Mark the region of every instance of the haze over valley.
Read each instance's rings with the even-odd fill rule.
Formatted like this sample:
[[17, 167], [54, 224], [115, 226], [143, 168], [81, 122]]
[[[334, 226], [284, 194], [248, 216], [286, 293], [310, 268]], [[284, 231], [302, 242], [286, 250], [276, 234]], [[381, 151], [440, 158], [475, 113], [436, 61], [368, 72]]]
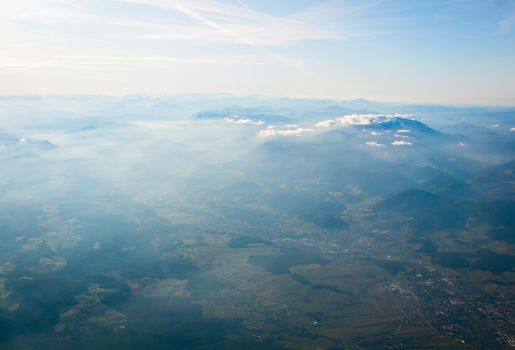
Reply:
[[0, 100], [1, 199], [0, 324], [2, 349], [118, 348], [122, 349], [281, 348], [411, 348], [509, 348], [514, 342], [513, 286], [515, 273], [514, 234], [515, 230], [514, 179], [515, 127], [512, 108], [455, 107], [377, 103], [364, 100], [340, 101], [210, 95], [187, 95], [156, 98], [137, 95], [122, 97], [79, 96], [5, 97]]

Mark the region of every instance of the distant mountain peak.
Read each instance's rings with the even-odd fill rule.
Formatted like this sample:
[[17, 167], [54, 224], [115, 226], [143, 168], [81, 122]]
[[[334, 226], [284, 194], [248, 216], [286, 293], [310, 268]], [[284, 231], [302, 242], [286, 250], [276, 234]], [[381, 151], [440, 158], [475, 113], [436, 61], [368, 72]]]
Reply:
[[373, 102], [364, 98], [357, 98], [352, 100], [351, 101], [351, 102], [356, 103], [371, 103]]

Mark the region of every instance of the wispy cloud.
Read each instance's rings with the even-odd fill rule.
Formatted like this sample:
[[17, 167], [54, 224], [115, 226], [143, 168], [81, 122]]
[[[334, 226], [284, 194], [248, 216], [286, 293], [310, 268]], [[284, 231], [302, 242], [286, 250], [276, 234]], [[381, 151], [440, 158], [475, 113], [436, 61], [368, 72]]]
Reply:
[[110, 26], [124, 28], [158, 28], [159, 25], [141, 20], [128, 19], [121, 16], [116, 17], [111, 15], [100, 13], [95, 13], [87, 11], [75, 1], [49, 0], [42, 0], [38, 1], [32, 0], [27, 0], [20, 2], [8, 3], [8, 11], [0, 12], [0, 18], [5, 21], [9, 21], [18, 27], [23, 24], [43, 24], [58, 28], [65, 26], [82, 25], [88, 28], [103, 26]]
[[366, 142], [367, 147], [368, 146], [375, 147], [382, 147], [385, 145], [374, 141], [368, 141], [370, 142]]
[[[57, 28], [61, 25], [72, 25], [82, 24], [85, 29], [98, 26], [139, 29], [139, 32], [131, 32], [129, 37], [139, 40], [179, 40], [209, 42], [226, 42], [253, 45], [282, 45], [305, 40], [340, 40], [346, 38], [343, 34], [333, 29], [325, 28], [323, 24], [313, 23], [287, 16], [279, 17], [251, 9], [247, 6], [233, 5], [216, 1], [202, 0], [120, 0], [116, 2], [125, 6], [137, 4], [145, 7], [165, 10], [162, 20], [150, 22], [146, 16], [126, 17], [123, 12], [117, 13], [88, 10], [87, 2], [83, 3], [77, 0], [26, 0], [21, 2], [8, 2], [8, 10], [0, 12], [0, 19], [23, 23], [43, 23]], [[123, 36], [123, 32], [118, 33]]]
[[70, 6], [82, 11], [83, 9], [80, 5], [73, 0], [62, 0], [60, 1]]
[[314, 132], [313, 129], [298, 127], [294, 129], [278, 129], [272, 125], [267, 128], [259, 131], [258, 136], [262, 138], [267, 139], [278, 137], [297, 137], [305, 134]]
[[266, 123], [264, 121], [260, 120], [256, 121], [248, 118], [236, 116], [230, 116], [232, 117], [228, 117], [224, 118], [225, 121], [232, 124], [247, 125], [251, 125], [258, 126], [263, 125]]
[[330, 30], [298, 20], [286, 17], [277, 17], [263, 12], [252, 10], [247, 5], [237, 6], [209, 0], [119, 0], [130, 3], [134, 3], [163, 9], [168, 11], [181, 13], [189, 17], [202, 27], [195, 26], [193, 31], [186, 34], [172, 30], [166, 29], [143, 34], [139, 39], [160, 40], [176, 40], [182, 38], [189, 40], [224, 42], [242, 44], [252, 47], [262, 54], [279, 62], [288, 62], [289, 67], [307, 76], [313, 75], [302, 63], [291, 60], [270, 50], [267, 46], [285, 45], [294, 42], [308, 40], [340, 40], [344, 38], [339, 32]]
[[515, 28], [515, 3], [513, 2], [509, 2], [508, 7], [503, 9], [502, 12], [502, 16], [498, 23], [499, 27], [502, 31], [507, 32], [511, 30], [513, 28]]
[[392, 145], [397, 146], [409, 146], [413, 145], [413, 143], [408, 141], [400, 140], [401, 141], [397, 140], [398, 141], [394, 141], [393, 140]]
[[[182, 13], [203, 26], [203, 30], [195, 30], [195, 35], [189, 37], [199, 40], [220, 41], [226, 41], [254, 45], [278, 45], [305, 40], [340, 40], [346, 38], [343, 34], [337, 31], [325, 28], [318, 24], [314, 24], [291, 17], [278, 17], [262, 12], [254, 10], [243, 4], [239, 6], [207, 0], [121, 0], [120, 1], [160, 8], [169, 11]], [[145, 37], [149, 39], [177, 39], [175, 32], [164, 29], [153, 33], [147, 33]]]
[[161, 66], [165, 67], [175, 64], [204, 65], [287, 65], [287, 62], [280, 62], [266, 57], [256, 56], [233, 55], [213, 56], [183, 56], [161, 55], [133, 56], [80, 55], [11, 55], [0, 56], [0, 72], [35, 71], [53, 69], [61, 70], [65, 69], [88, 70], [131, 70], [141, 66], [150, 64], [154, 66]]
[[[6, 93], [32, 91], [35, 82], [41, 83], [43, 91], [67, 92], [71, 90], [115, 94], [132, 91], [152, 93], [225, 91], [237, 94], [257, 94], [345, 99], [361, 96], [381, 100], [467, 103], [472, 102], [513, 104], [512, 84], [509, 75], [513, 53], [503, 49], [515, 33], [515, 11], [509, 0], [495, 1], [479, 1], [481, 6], [455, 0], [416, 2], [375, 0], [315, 1], [195, 0], [0, 0], [0, 69], [2, 73], [0, 91]], [[340, 127], [371, 120], [363, 119], [323, 121], [316, 128]], [[445, 42], [444, 51], [427, 56], [422, 42]], [[467, 62], [451, 84], [444, 84], [456, 62]], [[484, 79], [495, 82], [487, 95], [476, 89]], [[434, 73], [433, 59], [441, 59], [442, 69]], [[377, 72], [388, 72], [388, 79], [377, 82]], [[442, 9], [442, 5], [449, 5], [445, 11], [448, 17], [435, 19]], [[477, 43], [469, 39], [461, 40], [464, 33], [479, 37]], [[381, 86], [392, 80], [399, 81], [395, 89]], [[502, 55], [484, 56], [487, 51], [503, 51]], [[90, 74], [90, 70], [99, 70], [100, 74]], [[461, 44], [464, 50], [452, 50]], [[491, 41], [492, 35], [498, 35], [498, 40]], [[487, 64], [490, 69], [476, 69]], [[136, 74], [123, 74], [126, 69]], [[236, 69], [225, 65], [239, 65]]]
[[[90, 6], [86, 1], [74, 0], [27, 0], [19, 2], [9, 2], [7, 11], [0, 12], [0, 48], [3, 52], [1, 71], [42, 69], [61, 65], [83, 69], [102, 69], [106, 67], [120, 69], [143, 62], [160, 63], [274, 65], [280, 65], [310, 75], [303, 62], [272, 51], [269, 46], [285, 45], [304, 40], [338, 40], [344, 38], [341, 33], [326, 28], [322, 25], [284, 16], [279, 17], [251, 9], [243, 3], [231, 4], [208, 0], [119, 0], [115, 2], [106, 0], [106, 4], [121, 6], [122, 11], [107, 11], [100, 7]], [[171, 41], [188, 44], [195, 42], [212, 46], [204, 57], [174, 51], [173, 56], [168, 53]], [[236, 55], [228, 53], [211, 55], [217, 44], [237, 44], [251, 47], [255, 53], [247, 52]], [[150, 45], [157, 46], [159, 41], [167, 42], [156, 53], [145, 56], [134, 55], [134, 48]], [[122, 9], [140, 5], [141, 14], [127, 15]], [[27, 46], [32, 53], [44, 54], [48, 57], [18, 57], [20, 52], [27, 52]], [[157, 8], [164, 11], [158, 19], [144, 15], [145, 11], [151, 12]], [[70, 42], [74, 36], [85, 43], [84, 50]], [[113, 57], [112, 51], [122, 47], [116, 52], [122, 57]], [[42, 32], [33, 30], [34, 25], [41, 26]], [[118, 63], [118, 67], [112, 66], [114, 62]], [[41, 45], [48, 41], [51, 45]], [[105, 49], [110, 45], [113, 49]], [[88, 51], [88, 57], [83, 56]]]

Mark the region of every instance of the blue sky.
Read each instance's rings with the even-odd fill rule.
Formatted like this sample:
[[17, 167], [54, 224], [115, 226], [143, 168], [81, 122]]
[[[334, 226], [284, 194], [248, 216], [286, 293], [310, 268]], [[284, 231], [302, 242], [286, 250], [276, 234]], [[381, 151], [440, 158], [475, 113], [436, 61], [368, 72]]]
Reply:
[[362, 97], [375, 100], [428, 103], [515, 105], [515, 0], [370, 1], [242, 0], [0, 0], [0, 94], [105, 94], [116, 95], [138, 93], [157, 95], [167, 94], [225, 92], [241, 95], [258, 94], [276, 96], [347, 99]]

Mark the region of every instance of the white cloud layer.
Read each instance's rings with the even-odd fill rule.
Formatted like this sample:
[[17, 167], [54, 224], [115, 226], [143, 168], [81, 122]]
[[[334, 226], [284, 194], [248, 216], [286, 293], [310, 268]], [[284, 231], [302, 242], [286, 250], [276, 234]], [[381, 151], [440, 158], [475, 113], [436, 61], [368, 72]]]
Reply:
[[232, 124], [249, 125], [259, 126], [265, 124], [265, 122], [261, 120], [257, 121], [248, 118], [237, 116], [230, 116], [232, 117], [228, 117], [224, 118], [225, 121]]
[[320, 128], [330, 128], [336, 125], [338, 123], [334, 120], [324, 120], [326, 121], [321, 121], [315, 124], [315, 127]]
[[375, 147], [382, 147], [385, 145], [374, 141], [368, 141], [370, 142], [366, 142], [367, 147], [368, 146]]
[[397, 146], [409, 146], [413, 145], [413, 143], [408, 141], [401, 140], [397, 140], [397, 141], [392, 142], [392, 145]]
[[310, 133], [314, 131], [313, 129], [299, 127], [295, 129], [276, 129], [275, 126], [269, 126], [269, 127], [258, 132], [258, 136], [265, 139], [273, 138], [278, 137], [297, 137], [307, 133]]
[[348, 115], [337, 118], [337, 120], [340, 124], [345, 126], [362, 125], [368, 125], [373, 124], [373, 120], [380, 116], [373, 114], [351, 114], [353, 115]]

